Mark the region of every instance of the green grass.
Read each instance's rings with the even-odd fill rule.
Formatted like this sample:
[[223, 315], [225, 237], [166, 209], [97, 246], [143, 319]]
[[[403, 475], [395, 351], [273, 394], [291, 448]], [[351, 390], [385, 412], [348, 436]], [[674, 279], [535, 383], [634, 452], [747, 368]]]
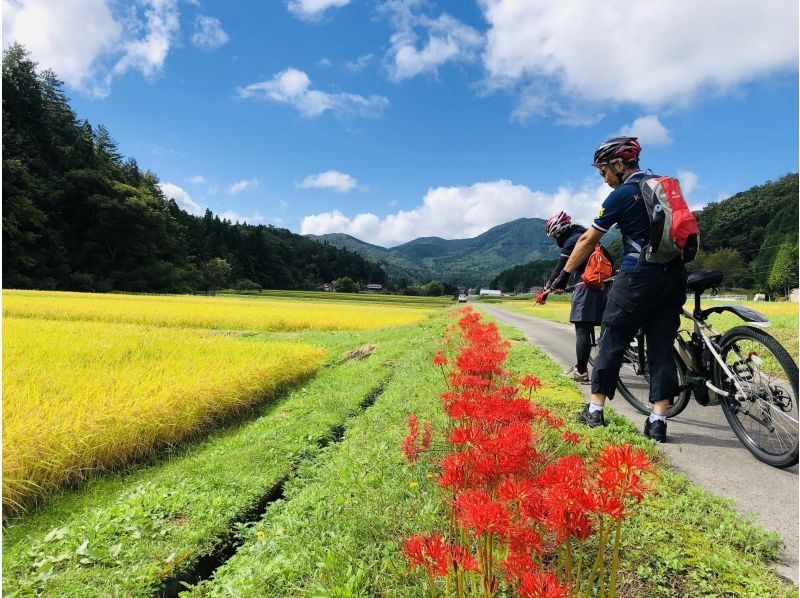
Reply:
[[[5, 595], [40, 593], [57, 596], [151, 595], [167, 577], [184, 568], [201, 554], [212, 552], [218, 539], [230, 532], [230, 524], [300, 461], [320, 451], [318, 442], [356, 411], [366, 396], [392, 374], [393, 364], [415, 341], [419, 328], [407, 327], [386, 331], [283, 334], [281, 338], [302, 338], [328, 347], [331, 357], [319, 374], [275, 403], [264, 405], [250, 414], [258, 419], [243, 422], [168, 454], [159, 462], [107, 477], [94, 479], [81, 490], [54, 498], [37, 511], [11, 521], [3, 533], [3, 586]], [[343, 352], [370, 342], [379, 345], [373, 354], [362, 361], [342, 361]], [[271, 335], [250, 335], [254, 342]]]
[[[446, 528], [442, 518], [444, 497], [429, 478], [424, 464], [408, 467], [400, 453], [399, 444], [406, 431], [406, 418], [411, 411], [441, 427], [443, 417], [437, 396], [443, 386], [439, 371], [427, 364], [436, 348], [432, 334], [430, 340], [398, 363], [396, 376], [372, 408], [350, 422], [343, 442], [329, 447], [304, 466], [288, 484], [286, 499], [271, 506], [264, 518], [245, 533], [245, 546], [209, 580], [189, 591], [189, 596], [314, 596], [318, 597], [421, 596], [427, 592], [423, 576], [405, 571], [406, 563], [400, 553], [400, 542], [409, 534]], [[505, 337], [513, 339], [508, 367], [519, 375], [535, 371], [546, 383], [536, 398], [567, 420], [567, 427], [584, 436], [579, 451], [584, 457], [595, 453], [608, 442], [632, 442], [661, 463], [657, 494], [646, 499], [638, 515], [626, 523], [620, 596], [795, 596], [797, 591], [771, 572], [768, 563], [777, 556], [778, 538], [736, 515], [732, 503], [690, 485], [684, 476], [671, 470], [656, 445], [638, 435], [630, 421], [609, 411], [607, 428], [589, 431], [570, 421], [570, 417], [583, 403], [575, 385], [560, 374], [560, 369], [536, 348], [522, 342], [520, 332], [501, 326]]]
[[394, 376], [374, 405], [349, 423], [342, 442], [331, 446], [302, 468], [287, 485], [285, 499], [271, 506], [262, 521], [247, 531], [245, 546], [215, 574], [214, 579], [195, 588], [193, 595], [260, 596], [289, 596], [302, 595], [333, 596], [416, 595], [420, 587], [416, 577], [406, 574], [399, 544], [401, 539], [420, 529], [431, 529], [439, 519], [442, 505], [436, 493], [430, 491], [434, 483], [420, 471], [409, 470], [400, 450], [400, 442], [407, 431], [406, 420], [410, 412], [417, 412], [421, 419], [443, 423], [444, 416], [435, 397], [442, 384], [440, 372], [431, 367], [430, 360], [437, 346], [436, 338], [443, 326], [428, 326], [413, 348], [397, 362]]

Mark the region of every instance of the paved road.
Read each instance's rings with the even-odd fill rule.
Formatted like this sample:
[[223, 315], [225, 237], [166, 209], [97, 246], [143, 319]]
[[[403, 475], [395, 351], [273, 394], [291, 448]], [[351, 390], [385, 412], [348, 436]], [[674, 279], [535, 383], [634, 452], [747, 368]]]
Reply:
[[[685, 473], [694, 484], [719, 495], [733, 499], [739, 512], [746, 515], [753, 514], [756, 522], [779, 533], [785, 545], [776, 569], [779, 574], [798, 583], [798, 466], [785, 470], [777, 469], [757, 461], [744, 447], [733, 433], [719, 407], [702, 407], [693, 400], [684, 412], [670, 421], [668, 442], [662, 445], [674, 466]], [[540, 320], [511, 312], [492, 305], [473, 304], [502, 322], [520, 329], [529, 341], [538, 346], [565, 368], [575, 364], [574, 330], [572, 326]], [[615, 411], [629, 417], [638, 427], [644, 424], [644, 416], [633, 409], [621, 396], [617, 396], [610, 405]], [[581, 386], [582, 390], [588, 395], [589, 386]]]

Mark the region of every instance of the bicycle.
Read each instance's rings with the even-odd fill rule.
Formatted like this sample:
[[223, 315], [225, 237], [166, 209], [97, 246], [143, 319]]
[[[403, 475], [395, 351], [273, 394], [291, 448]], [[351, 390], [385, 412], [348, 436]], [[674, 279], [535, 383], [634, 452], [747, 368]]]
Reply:
[[[687, 282], [689, 290], [694, 291], [694, 307], [692, 311], [682, 309], [682, 315], [692, 322], [692, 330], [681, 329], [676, 336], [674, 352], [679, 380], [679, 392], [668, 409], [667, 418], [675, 417], [686, 408], [692, 395], [700, 406], [720, 405], [730, 426], [738, 438], [757, 459], [778, 468], [790, 467], [798, 463], [798, 366], [787, 351], [770, 335], [759, 329], [769, 326], [769, 320], [757, 311], [743, 306], [724, 305], [701, 309], [700, 298], [703, 292], [717, 287], [723, 281], [723, 271], [707, 270], [690, 274]], [[617, 389], [627, 402], [643, 414], [650, 414], [649, 383], [645, 338], [641, 330], [625, 352]], [[707, 321], [710, 314], [730, 312], [742, 319], [747, 325], [734, 327], [723, 334], [716, 332]]]

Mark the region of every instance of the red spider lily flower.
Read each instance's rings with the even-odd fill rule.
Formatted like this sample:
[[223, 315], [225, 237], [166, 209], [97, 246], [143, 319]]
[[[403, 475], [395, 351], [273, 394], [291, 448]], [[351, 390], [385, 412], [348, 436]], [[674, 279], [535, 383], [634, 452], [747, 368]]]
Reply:
[[550, 415], [545, 418], [547, 423], [551, 428], [558, 429], [562, 428], [565, 424], [564, 420], [557, 416]]
[[537, 492], [538, 488], [530, 478], [524, 477], [515, 479], [508, 477], [501, 481], [497, 488], [497, 495], [500, 500], [506, 502], [513, 502], [520, 503], [526, 498]]
[[527, 374], [521, 379], [520, 384], [523, 388], [538, 390], [542, 387], [542, 383], [539, 377], [533, 375]]
[[455, 503], [457, 517], [464, 527], [473, 531], [476, 537], [486, 533], [495, 533], [503, 535], [508, 528], [508, 514], [502, 504], [491, 499], [486, 491], [482, 489], [467, 489], [456, 498]]
[[544, 552], [545, 547], [543, 543], [543, 539], [539, 531], [527, 526], [518, 526], [510, 528], [506, 538], [505, 538], [510, 550], [521, 553], [532, 554], [540, 554]]
[[465, 547], [458, 545], [453, 545], [450, 550], [450, 562], [454, 571], [477, 572], [480, 570], [478, 563], [470, 551]]
[[471, 423], [453, 429], [450, 436], [450, 442], [455, 445], [476, 445], [484, 440], [485, 436], [480, 425], [476, 423]]
[[575, 432], [569, 431], [564, 431], [562, 434], [561, 439], [567, 443], [575, 445], [581, 443], [581, 436]]
[[442, 472], [438, 479], [439, 485], [443, 488], [456, 491], [466, 488], [470, 485], [480, 485], [487, 481], [485, 472], [491, 469], [490, 465], [481, 461], [475, 462], [478, 457], [474, 451], [451, 452], [443, 458], [441, 462]]
[[433, 361], [434, 365], [444, 366], [449, 364], [449, 359], [444, 355], [442, 351], [438, 351], [434, 357]]
[[501, 564], [507, 580], [513, 584], [519, 581], [521, 577], [527, 573], [531, 573], [537, 569], [537, 564], [527, 552], [518, 550], [511, 549]]
[[501, 365], [506, 356], [506, 351], [498, 347], [488, 347], [481, 345], [473, 345], [463, 349], [456, 359], [456, 367], [462, 372], [466, 374], [485, 376], [489, 376], [498, 375], [502, 373]]
[[604, 514], [616, 520], [620, 520], [625, 518], [626, 513], [623, 501], [617, 496], [606, 493], [601, 491], [596, 497], [596, 511], [599, 513]]
[[653, 464], [642, 450], [634, 449], [629, 443], [622, 445], [610, 445], [604, 448], [596, 462], [598, 469], [598, 485], [603, 491], [617, 495], [621, 498], [628, 497], [635, 498], [639, 503], [650, 487], [642, 483], [641, 474], [648, 472], [653, 469]]
[[415, 463], [419, 455], [419, 449], [417, 445], [417, 439], [419, 431], [416, 414], [411, 414], [408, 419], [409, 432], [402, 442], [401, 447], [409, 463]]
[[539, 571], [525, 572], [520, 577], [520, 583], [518, 587], [520, 598], [568, 598], [570, 594], [568, 588], [562, 586], [558, 579], [552, 572]]
[[568, 455], [547, 466], [536, 479], [541, 492], [540, 497], [533, 496], [521, 504], [521, 510], [525, 515], [546, 526], [555, 536], [557, 542], [561, 542], [571, 536], [581, 538], [586, 537], [591, 533], [592, 523], [590, 516], [596, 505], [593, 494], [589, 490], [589, 479], [586, 467], [582, 459], [575, 455]]
[[430, 445], [432, 437], [432, 426], [431, 422], [426, 422], [424, 426], [423, 436], [421, 444], [422, 449], [428, 449]]
[[451, 387], [457, 389], [488, 389], [492, 384], [492, 380], [482, 376], [453, 371], [450, 375], [449, 379]]
[[494, 465], [494, 475], [498, 476], [527, 473], [538, 460], [538, 454], [533, 445], [533, 436], [529, 425], [524, 422], [512, 422], [512, 423], [499, 427], [495, 435], [488, 437], [479, 444], [477, 449], [483, 456], [490, 457]]
[[424, 569], [429, 576], [446, 576], [448, 571], [449, 550], [441, 534], [415, 535], [404, 542], [403, 551], [409, 562], [408, 570], [410, 571], [419, 566]]
[[516, 394], [516, 390], [513, 386], [505, 385], [499, 388], [497, 392], [506, 399], [512, 399]]

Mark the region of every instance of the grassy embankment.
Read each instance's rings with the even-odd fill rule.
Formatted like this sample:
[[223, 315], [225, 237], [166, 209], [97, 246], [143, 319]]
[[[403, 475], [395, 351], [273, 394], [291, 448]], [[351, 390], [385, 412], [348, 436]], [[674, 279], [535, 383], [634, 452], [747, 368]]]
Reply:
[[[444, 419], [436, 394], [444, 389], [440, 371], [428, 364], [437, 346], [432, 343], [415, 347], [413, 353], [399, 364], [395, 377], [371, 409], [351, 422], [342, 443], [330, 446], [300, 469], [288, 485], [285, 499], [273, 504], [260, 522], [245, 531], [245, 545], [210, 580], [193, 589], [190, 596], [421, 596], [427, 593], [423, 574], [406, 572], [406, 562], [400, 552], [400, 541], [415, 532], [446, 529], [444, 497], [424, 464], [409, 468], [398, 448], [407, 430], [406, 420], [411, 411], [441, 427]], [[684, 476], [660, 465], [656, 493], [646, 499], [639, 514], [625, 524], [620, 596], [796, 596], [796, 589], [776, 577], [767, 563], [777, 555], [778, 537], [757, 528], [736, 514], [731, 503], [690, 485]], [[533, 371], [546, 383], [535, 399], [567, 419], [583, 403], [575, 386], [561, 375], [558, 367], [537, 349], [520, 341], [518, 333], [505, 331], [514, 338], [509, 365], [517, 375]], [[640, 436], [628, 420], [611, 414], [606, 429], [590, 431], [570, 423], [566, 425], [584, 438], [577, 451], [583, 456], [595, 453], [608, 442], [631, 442], [659, 460], [663, 457], [656, 445]]]
[[[391, 376], [394, 364], [416, 341], [418, 330], [414, 325], [384, 330], [357, 331], [258, 333], [234, 337], [238, 343], [262, 350], [271, 348], [275, 341], [321, 346], [330, 355], [319, 374], [277, 401], [262, 403], [243, 413], [239, 422], [202, 440], [171, 450], [154, 463], [137, 466], [117, 474], [94, 478], [80, 490], [53, 497], [33, 513], [12, 518], [4, 532], [4, 587], [7, 593], [41, 592], [62, 596], [150, 595], [167, 579], [190, 566], [202, 555], [214, 552], [218, 543], [230, 533], [230, 526], [303, 460], [319, 451], [335, 429], [360, 409], [360, 405]], [[367, 359], [346, 359], [345, 352], [372, 343], [375, 351]], [[417, 312], [417, 316], [426, 317], [428, 312]]]

